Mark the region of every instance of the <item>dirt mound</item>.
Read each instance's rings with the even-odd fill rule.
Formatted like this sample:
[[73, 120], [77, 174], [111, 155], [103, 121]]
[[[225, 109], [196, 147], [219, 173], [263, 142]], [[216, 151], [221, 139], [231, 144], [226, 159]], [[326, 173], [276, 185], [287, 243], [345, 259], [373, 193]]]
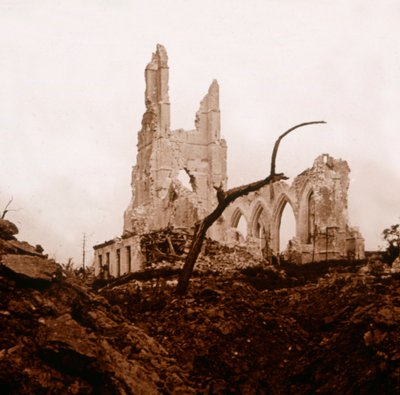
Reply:
[[[62, 394], [132, 394], [189, 393], [193, 392], [184, 374], [162, 346], [122, 315], [119, 307], [110, 305], [107, 300], [93, 292], [71, 273], [63, 270], [54, 262], [35, 252], [31, 255], [3, 254], [0, 258], [0, 345], [0, 394], [11, 394], [53, 393]], [[18, 252], [9, 248], [6, 252]]]
[[[146, 283], [134, 281], [99, 291], [113, 303], [118, 304], [127, 318], [135, 322], [147, 333], [159, 341], [189, 374], [199, 393], [266, 394], [351, 393], [367, 394], [400, 393], [400, 280], [398, 274], [389, 274], [382, 270], [360, 268], [349, 262], [316, 264], [305, 267], [250, 269], [230, 275], [211, 275], [194, 278], [187, 298], [181, 299], [174, 296], [173, 289], [175, 282], [170, 278]], [[263, 278], [263, 291], [257, 290], [252, 284], [257, 276]]]
[[[385, 394], [400, 393], [400, 270], [387, 267], [375, 259], [368, 262], [325, 262], [298, 266], [291, 264], [267, 265], [240, 248], [228, 249], [209, 243], [200, 258], [187, 295], [184, 299], [174, 294], [181, 257], [177, 258], [177, 244], [184, 246], [187, 239], [171, 238], [171, 243], [160, 245], [157, 238], [158, 261], [146, 271], [127, 275], [118, 279], [96, 281], [92, 289], [83, 283], [84, 275], [80, 278], [45, 257], [40, 249], [15, 239], [10, 230], [0, 244], [0, 391], [5, 394], [56, 393], [95, 394], [311, 394]], [[172, 255], [171, 261], [166, 260], [166, 255]]]

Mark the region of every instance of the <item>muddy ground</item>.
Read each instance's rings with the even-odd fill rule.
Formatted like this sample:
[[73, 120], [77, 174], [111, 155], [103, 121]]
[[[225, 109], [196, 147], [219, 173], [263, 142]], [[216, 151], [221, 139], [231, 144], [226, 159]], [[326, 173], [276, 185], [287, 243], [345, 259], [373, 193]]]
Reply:
[[101, 289], [100, 293], [113, 304], [120, 306], [124, 315], [163, 345], [189, 377], [198, 393], [245, 394], [389, 394], [400, 393], [400, 274], [385, 273], [380, 263], [367, 265], [351, 262], [330, 263], [323, 262], [301, 267], [287, 264], [276, 268], [257, 266], [221, 275], [217, 273], [200, 275], [193, 279], [188, 296], [184, 300], [173, 295], [173, 279], [160, 279], [143, 288], [143, 283], [132, 281], [118, 286]]
[[[400, 274], [372, 258], [369, 262], [323, 262], [306, 265], [281, 264], [274, 266], [253, 258], [242, 250], [221, 249], [201, 258], [187, 297], [177, 297], [174, 292], [180, 262], [164, 263], [143, 273], [127, 275], [116, 280], [101, 281], [65, 269], [36, 252], [27, 255], [4, 242], [0, 268], [0, 394], [9, 394], [257, 394], [400, 394]], [[21, 253], [24, 260], [14, 258]]]

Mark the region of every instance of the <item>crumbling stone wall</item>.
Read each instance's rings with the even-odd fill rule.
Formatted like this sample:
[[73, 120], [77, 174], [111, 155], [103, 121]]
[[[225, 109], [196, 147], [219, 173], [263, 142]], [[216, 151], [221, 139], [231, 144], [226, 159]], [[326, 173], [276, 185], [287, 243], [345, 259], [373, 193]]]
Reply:
[[302, 263], [327, 259], [355, 258], [360, 259], [364, 258], [364, 241], [357, 228], [349, 228], [347, 199], [349, 183], [349, 174], [350, 170], [346, 161], [334, 159], [326, 153], [315, 159], [313, 166], [296, 177], [291, 185], [283, 181], [263, 188], [258, 191], [238, 199], [229, 206], [224, 214], [224, 221], [231, 230], [225, 233], [224, 243], [235, 244], [239, 238], [236, 229], [241, 215], [247, 222], [247, 233], [246, 242], [255, 254], [262, 254], [268, 257], [279, 254], [280, 248], [279, 234], [282, 215], [286, 204], [290, 205], [296, 221], [296, 237], [290, 241], [287, 250], [287, 256]]
[[[145, 70], [145, 111], [138, 136], [136, 164], [133, 168], [131, 181], [132, 193], [131, 201], [124, 214], [124, 227], [122, 236], [95, 246], [96, 274], [103, 273], [115, 276], [140, 269], [144, 260], [140, 248], [140, 235], [167, 227], [191, 229], [196, 222], [208, 214], [217, 205], [215, 186], [227, 187], [226, 157], [227, 145], [220, 135], [219, 87], [217, 81], [213, 81], [196, 114], [193, 130], [170, 130], [170, 107], [168, 89], [169, 71], [167, 54], [163, 46], [157, 44], [157, 48]], [[253, 253], [270, 258], [279, 254], [280, 248], [279, 231], [283, 209], [287, 203], [291, 205], [296, 221], [296, 237], [291, 241], [286, 256], [299, 262], [350, 257], [359, 259], [364, 257], [364, 246], [362, 237], [356, 228], [350, 228], [348, 224], [347, 201], [349, 167], [345, 161], [335, 159], [325, 154], [316, 159], [312, 168], [305, 171], [294, 179], [293, 183], [280, 182], [238, 199], [228, 207], [224, 214], [210, 229], [208, 235], [214, 239], [227, 244], [244, 243]], [[241, 217], [245, 218], [247, 225], [247, 237], [241, 236], [237, 228]], [[181, 174], [186, 175], [188, 182], [186, 186], [182, 181]]]
[[[138, 144], [137, 163], [132, 170], [132, 197], [131, 202], [124, 215], [124, 234], [149, 232], [171, 225], [178, 227], [190, 227], [212, 209], [216, 201], [213, 185], [226, 185], [226, 143], [220, 136], [219, 87], [217, 81], [213, 81], [195, 116], [195, 129], [188, 131], [181, 129], [170, 131], [170, 107], [168, 91], [168, 56], [163, 46], [157, 44], [157, 49], [145, 71], [146, 86], [145, 97], [146, 111], [143, 116], [142, 127], [138, 134]], [[188, 186], [183, 185], [179, 177], [182, 172], [191, 180]]]

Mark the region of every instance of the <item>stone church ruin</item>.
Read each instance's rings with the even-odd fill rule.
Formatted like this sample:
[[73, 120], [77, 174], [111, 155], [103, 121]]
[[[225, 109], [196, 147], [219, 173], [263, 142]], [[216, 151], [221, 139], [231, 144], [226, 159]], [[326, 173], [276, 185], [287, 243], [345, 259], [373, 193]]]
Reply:
[[[169, 71], [167, 53], [163, 46], [157, 44], [157, 48], [145, 70], [145, 111], [138, 136], [136, 164], [133, 168], [131, 181], [132, 193], [131, 201], [124, 214], [124, 226], [122, 236], [94, 246], [95, 271], [97, 275], [106, 272], [114, 277], [142, 269], [146, 260], [143, 241], [147, 234], [167, 228], [191, 232], [195, 223], [207, 215], [217, 205], [216, 187], [227, 187], [227, 145], [220, 132], [219, 86], [216, 80], [212, 82], [197, 111], [193, 130], [170, 130], [170, 106], [168, 90]], [[241, 243], [256, 256], [270, 258], [278, 255], [281, 249], [279, 235], [282, 213], [288, 203], [292, 208], [296, 224], [296, 235], [290, 242], [285, 252], [285, 258], [299, 263], [345, 258], [360, 259], [364, 258], [364, 241], [358, 229], [349, 226], [347, 205], [350, 170], [346, 161], [324, 154], [315, 159], [313, 166], [296, 177], [291, 184], [281, 181], [265, 187], [233, 202], [207, 232], [210, 238], [229, 246]], [[239, 223], [244, 223], [247, 231], [245, 237], [238, 228]]]

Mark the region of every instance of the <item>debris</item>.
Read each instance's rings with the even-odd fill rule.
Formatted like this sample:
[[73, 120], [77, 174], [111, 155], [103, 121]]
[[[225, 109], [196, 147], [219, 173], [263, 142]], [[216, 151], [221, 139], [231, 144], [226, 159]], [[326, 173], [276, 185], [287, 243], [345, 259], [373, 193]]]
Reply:
[[[0, 273], [0, 388], [2, 393], [110, 393], [121, 394], [144, 393], [186, 394], [199, 393], [261, 394], [272, 393], [400, 393], [400, 277], [376, 259], [372, 262], [330, 261], [300, 265], [282, 262], [274, 266], [253, 256], [243, 248], [228, 248], [207, 240], [201, 253], [187, 298], [178, 298], [174, 292], [176, 279], [190, 235], [180, 230], [171, 230], [151, 234], [143, 246], [151, 257], [146, 271], [133, 273], [106, 282], [96, 291], [85, 284], [86, 279], [65, 269], [57, 282], [52, 280], [52, 271], [57, 265], [41, 256], [8, 254], [1, 257], [3, 264]], [[46, 287], [36, 287], [37, 279], [42, 277]]]
[[61, 277], [61, 267], [53, 261], [43, 258], [34, 256], [24, 255], [7, 254], [2, 256], [1, 261], [2, 266], [20, 277], [32, 280], [51, 282]]
[[151, 265], [166, 259], [170, 261], [182, 260], [185, 253], [190, 244], [192, 237], [188, 230], [182, 229], [164, 228], [166, 229], [145, 234], [141, 236], [141, 250], [146, 259], [147, 265]]
[[[172, 286], [165, 285], [160, 293], [152, 281], [141, 282], [140, 299], [131, 297], [138, 285], [129, 283], [100, 291], [108, 300], [121, 306], [123, 315], [140, 324], [148, 334], [158, 340], [175, 359], [179, 365], [185, 368], [196, 386], [197, 393], [206, 393], [218, 383], [218, 388], [223, 388], [222, 393], [297, 393], [400, 393], [398, 376], [400, 359], [400, 294], [398, 290], [400, 279], [393, 275], [385, 279], [385, 271], [373, 270], [369, 281], [365, 283], [365, 275], [359, 272], [360, 266], [348, 261], [296, 265], [283, 263], [278, 267], [256, 264], [257, 260], [246, 255], [242, 250], [228, 249], [223, 252], [213, 243], [213, 255], [200, 257], [199, 268], [203, 263], [207, 269], [198, 269], [186, 298], [177, 300]], [[240, 260], [246, 261], [251, 267], [245, 268]], [[259, 292], [254, 286], [261, 287]]]
[[14, 237], [17, 233], [18, 235], [18, 230], [17, 226], [13, 223], [9, 221], [4, 219], [0, 219], [0, 239], [8, 240], [16, 238]]

